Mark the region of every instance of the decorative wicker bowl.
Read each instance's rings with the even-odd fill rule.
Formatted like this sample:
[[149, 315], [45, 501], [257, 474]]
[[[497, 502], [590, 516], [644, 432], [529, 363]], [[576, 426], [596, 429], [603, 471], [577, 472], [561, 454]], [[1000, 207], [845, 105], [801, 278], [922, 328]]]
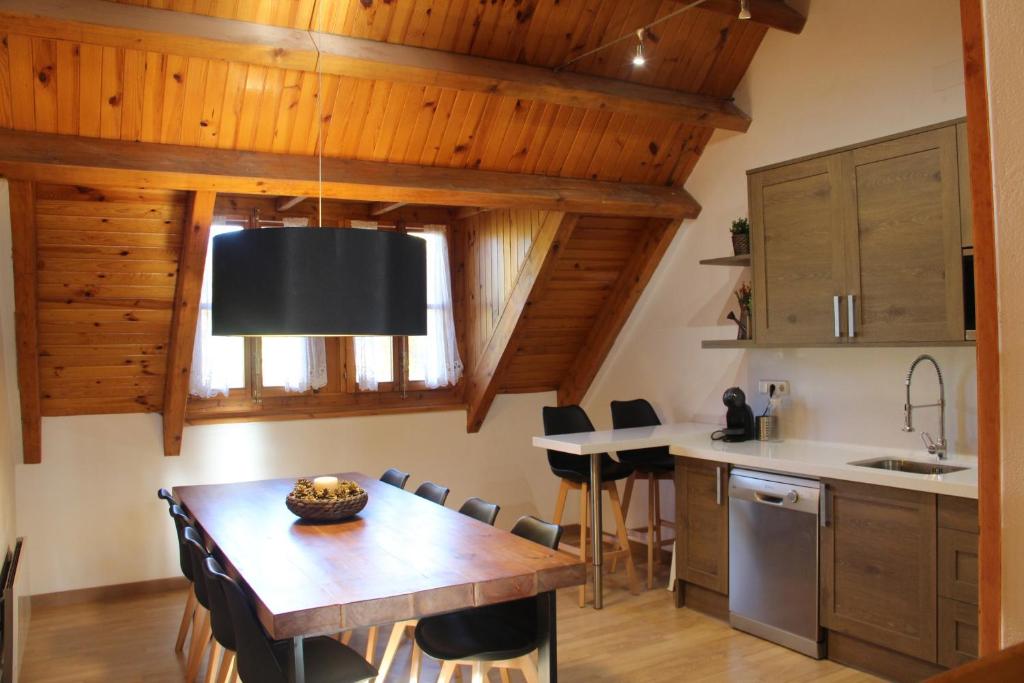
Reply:
[[340, 500], [314, 500], [299, 498], [289, 494], [286, 500], [286, 506], [295, 515], [305, 520], [314, 521], [339, 521], [353, 516], [362, 510], [368, 502], [368, 495], [364, 490], [362, 493]]

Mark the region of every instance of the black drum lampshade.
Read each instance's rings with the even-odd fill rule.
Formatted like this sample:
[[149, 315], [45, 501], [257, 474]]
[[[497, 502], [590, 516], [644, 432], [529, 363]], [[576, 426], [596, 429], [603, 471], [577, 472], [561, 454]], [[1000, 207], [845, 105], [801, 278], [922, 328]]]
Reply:
[[424, 240], [401, 233], [349, 228], [316, 228], [300, 227], [243, 230], [216, 236], [213, 241], [212, 270], [212, 334], [219, 336], [335, 336], [362, 335], [414, 336], [426, 334], [426, 245]]

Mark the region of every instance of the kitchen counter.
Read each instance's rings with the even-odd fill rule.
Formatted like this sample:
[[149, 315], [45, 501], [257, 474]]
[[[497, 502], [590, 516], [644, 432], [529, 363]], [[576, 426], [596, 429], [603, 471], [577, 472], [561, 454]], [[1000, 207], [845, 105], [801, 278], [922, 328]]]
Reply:
[[701, 423], [679, 423], [659, 426], [539, 437], [533, 437], [533, 446], [579, 455], [667, 445], [673, 455], [726, 463], [741, 467], [818, 478], [829, 478], [969, 498], [977, 498], [977, 460], [975, 456], [952, 455], [942, 463], [968, 468], [962, 471], [941, 475], [929, 475], [883, 470], [848, 464], [857, 461], [886, 457], [934, 463], [938, 460], [923, 450], [898, 449], [820, 441], [788, 440], [777, 442], [752, 441], [733, 443], [711, 440], [710, 434], [721, 426]]

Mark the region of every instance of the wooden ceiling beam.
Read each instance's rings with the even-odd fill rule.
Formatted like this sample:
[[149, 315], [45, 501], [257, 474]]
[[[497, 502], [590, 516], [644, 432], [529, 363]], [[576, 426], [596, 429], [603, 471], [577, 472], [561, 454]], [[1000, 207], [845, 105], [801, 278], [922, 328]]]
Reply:
[[294, 196], [292, 197], [281, 197], [277, 202], [275, 206], [278, 212], [283, 212], [288, 211], [308, 198], [304, 196]]
[[[789, 6], [782, 0], [750, 0], [751, 21], [763, 24], [769, 27], [796, 34], [801, 33], [806, 22], [806, 17], [798, 11]], [[739, 0], [705, 0], [698, 8], [737, 18], [741, 7]], [[693, 0], [676, 0], [680, 2]]]
[[191, 194], [182, 242], [168, 350], [163, 409], [163, 438], [165, 455], [180, 455], [189, 389], [190, 376], [199, 310], [200, 296], [210, 233], [216, 201], [216, 192], [198, 191]]
[[[0, 129], [0, 175], [12, 178], [71, 184], [158, 188], [246, 194], [312, 196], [321, 189], [316, 157], [224, 150], [24, 132]], [[611, 215], [693, 218], [700, 213], [700, 206], [684, 188], [630, 184], [485, 171], [326, 158], [323, 163], [324, 182], [322, 186], [324, 197], [352, 200], [402, 202], [417, 204], [498, 208], [527, 208]]]
[[552, 212], [547, 217], [532, 246], [490, 338], [479, 359], [467, 375], [466, 389], [467, 419], [467, 432], [478, 432], [501, 385], [503, 376], [515, 353], [514, 339], [526, 325], [531, 305], [542, 297], [546, 284], [554, 273], [560, 251], [568, 242], [578, 222], [578, 215]]
[[652, 219], [644, 232], [643, 239], [634, 250], [584, 342], [563, 378], [558, 391], [558, 405], [580, 404], [613, 345], [679, 228], [680, 221], [668, 219]]
[[370, 211], [370, 215], [376, 217], [382, 216], [397, 210], [407, 205], [407, 202], [377, 202], [372, 205]]
[[461, 207], [455, 211], [454, 218], [457, 220], [464, 220], [488, 211], [490, 209], [479, 207]]
[[11, 181], [9, 185], [14, 279], [15, 331], [17, 358], [17, 371], [20, 402], [23, 460], [25, 464], [41, 463], [41, 389], [39, 360], [37, 291], [38, 287], [38, 262], [35, 220], [35, 200], [33, 183], [25, 181]]
[[94, 0], [0, 0], [0, 24], [9, 32], [38, 37], [241, 62], [266, 66], [313, 71], [356, 78], [428, 85], [505, 96], [569, 106], [675, 120], [681, 123], [746, 132], [751, 119], [729, 100], [653, 87], [630, 82], [428, 49], [336, 35], [315, 33], [240, 21]]

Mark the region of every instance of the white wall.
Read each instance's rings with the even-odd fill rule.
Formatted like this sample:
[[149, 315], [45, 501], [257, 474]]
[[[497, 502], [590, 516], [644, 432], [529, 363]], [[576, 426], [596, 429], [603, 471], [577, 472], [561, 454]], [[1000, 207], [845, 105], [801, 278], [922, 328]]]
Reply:
[[[954, 451], [976, 453], [975, 357], [973, 348], [809, 349], [740, 351], [700, 349], [700, 340], [734, 338], [735, 326], [724, 317], [734, 302], [731, 292], [740, 281], [752, 278], [749, 270], [701, 266], [697, 260], [732, 254], [728, 228], [732, 219], [748, 214], [745, 170], [965, 115], [958, 0], [814, 0], [807, 11], [808, 21], [800, 36], [770, 30], [736, 94], [737, 104], [754, 119], [747, 134], [716, 132], [686, 186], [704, 207], [699, 219], [684, 224], [614, 347], [584, 404], [596, 423], [610, 425], [608, 401], [643, 396], [653, 401], [664, 419], [723, 419], [722, 391], [739, 384], [760, 408], [764, 399], [753, 397], [758, 379], [790, 379], [793, 392], [780, 417], [786, 437], [859, 442], [881, 446], [921, 448], [920, 435], [901, 433], [904, 374], [917, 353], [935, 354], [946, 376], [950, 434]], [[927, 366], [915, 378], [915, 395], [931, 399], [936, 386]], [[935, 417], [922, 410], [916, 425], [934, 433]]]
[[1002, 570], [1003, 646], [1024, 641], [1024, 584], [1020, 577], [1021, 562], [1024, 557], [1024, 426], [1020, 418], [1024, 405], [1024, 388], [1020, 381], [1024, 371], [1024, 303], [1020, 297], [1024, 287], [1024, 235], [1020, 229], [1024, 219], [1024, 133], [1019, 125], [1024, 118], [1024, 50], [1020, 41], [1024, 28], [1024, 20], [1019, 3], [1009, 0], [988, 0], [984, 3], [989, 89], [999, 301], [1001, 398], [1002, 518]]

